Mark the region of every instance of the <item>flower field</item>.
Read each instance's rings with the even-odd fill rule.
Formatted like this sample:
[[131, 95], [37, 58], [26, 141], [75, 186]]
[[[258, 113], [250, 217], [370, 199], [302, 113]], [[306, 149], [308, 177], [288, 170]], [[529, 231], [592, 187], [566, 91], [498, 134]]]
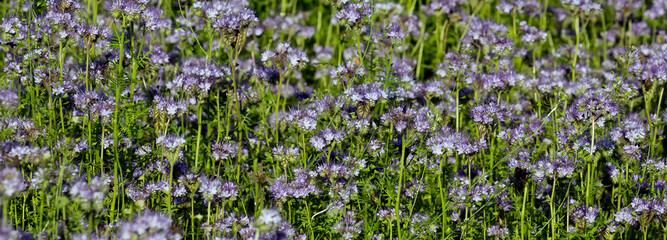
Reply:
[[667, 0], [317, 0], [3, 0], [0, 11], [0, 239], [178, 239], [319, 240], [346, 239], [667, 239], [667, 114], [664, 91], [667, 80]]

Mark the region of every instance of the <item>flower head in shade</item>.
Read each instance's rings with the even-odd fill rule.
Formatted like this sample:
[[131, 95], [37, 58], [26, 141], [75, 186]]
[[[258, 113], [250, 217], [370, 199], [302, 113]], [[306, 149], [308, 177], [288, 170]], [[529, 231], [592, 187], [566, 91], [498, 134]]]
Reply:
[[278, 43], [274, 49], [264, 51], [261, 55], [261, 61], [268, 65], [274, 65], [278, 69], [283, 71], [291, 69], [298, 69], [303, 67], [308, 64], [309, 60], [305, 52], [302, 50], [291, 47], [288, 43]]
[[[635, 197], [630, 204], [630, 207], [632, 207], [634, 212], [639, 216], [643, 215], [652, 214], [664, 214], [666, 209], [664, 204], [661, 200], [657, 199], [644, 199], [637, 197]], [[644, 220], [643, 218], [639, 220]]]
[[524, 15], [522, 14], [526, 14], [529, 16], [534, 17], [538, 15], [542, 10], [539, 2], [535, 1], [526, 1], [520, 0], [522, 1], [503, 1], [499, 3], [495, 8], [500, 12], [506, 14], [510, 14], [514, 13]]
[[617, 143], [623, 143], [626, 139], [628, 143], [636, 144], [642, 141], [646, 137], [647, 133], [647, 127], [646, 121], [640, 118], [639, 114], [629, 114], [622, 118], [620, 126], [611, 130], [610, 134], [611, 140]]
[[234, 142], [229, 141], [231, 142], [220, 142], [212, 143], [211, 146], [211, 155], [216, 161], [225, 160], [229, 159], [230, 157], [232, 158], [236, 156], [238, 149], [238, 145]]
[[599, 14], [601, 11], [601, 5], [591, 0], [563, 0], [561, 3], [574, 14], [582, 16], [587, 17], [593, 16]]
[[454, 12], [459, 11], [461, 5], [467, 2], [463, 0], [435, 0], [430, 2], [428, 5], [422, 5], [421, 9], [428, 15], [445, 14], [449, 14]]
[[218, 179], [214, 177], [210, 178], [204, 175], [201, 175], [198, 179], [200, 184], [199, 187], [199, 191], [205, 199], [211, 201], [216, 199], [219, 194], [221, 194], [223, 187], [223, 183]]
[[462, 79], [467, 76], [472, 75], [472, 73], [476, 68], [475, 61], [471, 61], [470, 55], [452, 53], [450, 52], [445, 54], [444, 60], [440, 63], [434, 73], [441, 78], [449, 77], [453, 78], [458, 77]]
[[0, 226], [0, 239], [13, 240], [22, 240], [33, 239], [33, 238], [32, 234], [25, 232], [25, 233], [18, 230], [15, 230], [13, 226], [2, 224]]
[[437, 224], [430, 223], [430, 218], [427, 214], [421, 213], [414, 213], [410, 221], [410, 225], [409, 232], [415, 236], [428, 236], [429, 233], [433, 233], [437, 232], [438, 228]]
[[366, 72], [360, 62], [351, 61], [347, 61], [344, 65], [340, 65], [330, 70], [329, 71], [329, 76], [333, 84], [334, 85], [343, 84], [344, 86], [352, 82], [356, 79], [359, 79], [364, 76]]
[[114, 0], [111, 4], [109, 10], [114, 18], [121, 19], [127, 22], [134, 20], [139, 18], [146, 6], [150, 2], [147, 0]]
[[335, 224], [332, 229], [340, 235], [342, 239], [349, 240], [353, 239], [361, 233], [363, 228], [363, 220], [356, 220], [355, 212], [351, 211], [347, 211], [342, 217], [342, 219]]
[[572, 215], [575, 220], [575, 222], [579, 223], [581, 225], [594, 224], [596, 219], [599, 212], [599, 208], [592, 206], [587, 207], [583, 205], [572, 210]]
[[80, 207], [86, 210], [91, 210], [100, 211], [104, 206], [104, 199], [108, 190], [108, 186], [107, 179], [102, 176], [97, 176], [90, 179], [89, 181], [84, 178], [81, 178], [75, 182], [72, 186], [69, 187], [69, 193], [72, 198], [78, 203]]
[[6, 89], [4, 90], [0, 90], [0, 108], [6, 109], [10, 109], [15, 107], [18, 105], [19, 101], [18, 94], [15, 92], [11, 90]]
[[149, 196], [150, 198], [150, 193], [145, 189], [141, 187], [136, 187], [135, 184], [131, 184], [126, 188], [127, 190], [127, 196], [134, 201], [137, 206], [142, 210], [145, 206], [145, 201]]
[[286, 177], [282, 176], [279, 177], [273, 180], [268, 189], [268, 190], [276, 201], [281, 202], [287, 199], [287, 197], [290, 197], [292, 193], [292, 190], [287, 181], [288, 181]]
[[470, 22], [470, 29], [464, 37], [461, 45], [466, 48], [471, 48], [474, 46], [480, 47], [484, 46], [488, 46], [492, 53], [496, 53], [500, 54], [508, 52], [513, 49], [513, 40], [506, 37], [508, 30], [504, 25], [486, 20], [482, 20], [476, 17]]
[[318, 111], [307, 108], [298, 108], [285, 113], [283, 120], [292, 125], [295, 126], [301, 130], [311, 131], [317, 129]]
[[507, 227], [503, 227], [499, 225], [493, 225], [486, 230], [487, 232], [487, 236], [491, 237], [495, 237], [497, 239], [504, 238], [508, 236], [509, 235], [509, 231]]
[[625, 207], [614, 213], [614, 221], [621, 223], [634, 224], [637, 219], [637, 217], [633, 212], [632, 208], [630, 207]]
[[[648, 18], [649, 19], [654, 19], [665, 16], [667, 12], [667, 1], [661, 0], [659, 1], [652, 1], [652, 5], [651, 7], [647, 7], [646, 11], [644, 11], [644, 16]], [[620, 2], [629, 3], [634, 1], [629, 0], [627, 1], [618, 1]], [[635, 3], [638, 2], [640, 7], [642, 2], [640, 1], [636, 1]], [[634, 9], [635, 5], [634, 4], [630, 4]]]
[[220, 193], [216, 196], [220, 199], [225, 200], [231, 200], [235, 199], [238, 195], [238, 190], [236, 184], [232, 182], [223, 182]]
[[394, 43], [398, 44], [399, 43], [406, 37], [406, 33], [402, 30], [400, 24], [396, 24], [392, 23], [386, 27], [386, 34], [389, 39]]
[[143, 11], [142, 17], [145, 22], [146, 29], [150, 31], [162, 30], [167, 29], [171, 27], [171, 21], [167, 18], [163, 18], [163, 10], [153, 7], [149, 7]]
[[23, 191], [27, 186], [24, 180], [21, 172], [17, 169], [13, 167], [6, 167], [0, 171], [0, 197], [6, 199], [10, 198]]
[[534, 180], [538, 182], [547, 177], [554, 178], [552, 177], [561, 178], [570, 178], [574, 173], [580, 161], [579, 159], [573, 158], [568, 157], [565, 153], [561, 152], [554, 158], [556, 159], [551, 159], [551, 157], [547, 156], [533, 164], [531, 168], [532, 175]]
[[154, 239], [177, 240], [184, 238], [180, 233], [172, 228], [172, 219], [163, 213], [148, 211], [144, 211], [130, 221], [124, 222], [120, 224], [120, 229], [115, 238], [124, 240], [143, 239]]
[[170, 118], [175, 116], [180, 115], [187, 111], [185, 103], [158, 95], [154, 97], [153, 102], [153, 107], [149, 112], [154, 118], [159, 119]]
[[402, 133], [405, 131], [414, 131], [418, 132], [423, 133], [430, 129], [430, 125], [427, 114], [430, 114], [430, 112], [427, 108], [423, 108], [418, 110], [405, 106], [399, 106], [382, 115], [381, 120], [387, 125], [392, 125], [398, 133]]

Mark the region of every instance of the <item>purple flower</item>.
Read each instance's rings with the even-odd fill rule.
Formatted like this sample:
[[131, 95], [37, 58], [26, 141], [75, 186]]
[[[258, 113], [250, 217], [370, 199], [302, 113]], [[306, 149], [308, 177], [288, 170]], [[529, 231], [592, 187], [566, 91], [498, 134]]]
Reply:
[[203, 175], [198, 178], [198, 179], [201, 185], [199, 187], [199, 192], [202, 193], [203, 197], [208, 200], [210, 201], [215, 199], [222, 191], [223, 185], [221, 181], [214, 177], [212, 178], [208, 178], [207, 176]]
[[168, 133], [170, 134], [168, 134], [160, 136], [156, 139], [156, 144], [159, 145], [163, 146], [169, 151], [173, 151], [177, 150], [183, 145], [186, 143], [185, 139], [177, 135]]
[[109, 11], [110, 11], [114, 18], [121, 19], [125, 18], [125, 21], [131, 21], [138, 18], [142, 12], [146, 7], [148, 0], [114, 0], [111, 4]]
[[632, 209], [628, 207], [625, 207], [618, 211], [619, 212], [614, 213], [614, 221], [621, 223], [634, 224], [634, 223], [637, 219], [637, 218], [633, 213]]
[[381, 116], [381, 120], [387, 125], [393, 125], [398, 133], [402, 133], [405, 131], [415, 131], [423, 133], [430, 129], [431, 126], [428, 120], [427, 114], [430, 114], [430, 110], [427, 108], [422, 108], [418, 110], [405, 106], [401, 106], [392, 109], [386, 113]]
[[325, 147], [333, 143], [340, 143], [347, 135], [343, 132], [333, 128], [326, 128], [322, 130], [317, 134], [313, 136], [309, 141], [314, 148], [321, 151]]
[[6, 108], [6, 109], [15, 107], [18, 105], [19, 101], [17, 93], [11, 90], [5, 89], [7, 90], [0, 90], [0, 105], [2, 108]]
[[591, 224], [595, 223], [595, 221], [599, 212], [599, 208], [592, 206], [587, 207], [583, 205], [572, 210], [572, 215], [577, 223], [582, 224]]
[[282, 162], [290, 162], [294, 161], [298, 158], [299, 154], [299, 149], [296, 147], [277, 146], [272, 149], [273, 155], [273, 156], [277, 161]]
[[309, 60], [305, 52], [299, 49], [293, 48], [287, 43], [278, 43], [273, 50], [268, 50], [264, 51], [261, 55], [261, 61], [268, 65], [273, 64], [279, 69], [284, 71], [291, 69], [298, 69], [309, 63]]
[[271, 230], [275, 229], [280, 226], [283, 222], [283, 220], [281, 216], [279, 211], [274, 209], [269, 209], [266, 208], [262, 209], [258, 218], [256, 219], [254, 224], [256, 228], [265, 230]]
[[563, 0], [561, 3], [566, 7], [570, 9], [574, 14], [584, 16], [590, 16], [598, 14], [601, 10], [601, 5], [598, 3], [593, 2], [590, 0]]
[[149, 113], [155, 118], [161, 118], [165, 116], [174, 117], [172, 116], [180, 115], [187, 111], [185, 103], [161, 96], [154, 96], [153, 103], [153, 107]]
[[341, 239], [349, 240], [353, 239], [361, 233], [363, 228], [363, 220], [356, 220], [355, 212], [351, 211], [347, 211], [342, 217], [342, 219], [335, 224], [331, 229], [341, 235]]
[[432, 153], [438, 156], [445, 154], [448, 155], [452, 155], [455, 150], [459, 154], [469, 154], [474, 153], [478, 151], [487, 147], [484, 138], [480, 138], [477, 142], [470, 142], [467, 136], [460, 132], [456, 132], [451, 129], [447, 127], [443, 127], [440, 131], [435, 132], [431, 137], [427, 139], [425, 143], [427, 147], [429, 147]]
[[167, 29], [171, 27], [171, 21], [168, 19], [162, 18], [163, 12], [163, 10], [153, 7], [149, 7], [145, 10], [144, 10], [142, 15], [141, 15], [145, 22], [146, 29], [150, 31], [153, 31]]
[[510, 113], [505, 104], [490, 103], [484, 104], [476, 106], [471, 110], [471, 114], [474, 122], [482, 123], [487, 125], [498, 122], [502, 122], [506, 121], [510, 117]]
[[397, 42], [397, 43], [404, 39], [406, 36], [405, 32], [402, 30], [400, 24], [396, 24], [392, 23], [386, 27], [386, 34], [389, 39], [393, 42]]
[[467, 2], [463, 0], [432, 0], [428, 5], [424, 5], [420, 8], [428, 15], [445, 14], [449, 14], [460, 10], [460, 6]]
[[521, 36], [521, 41], [527, 44], [528, 45], [533, 45], [534, 43], [541, 42], [545, 41], [547, 37], [547, 33], [529, 25], [524, 21], [521, 21], [519, 25], [520, 25], [520, 28], [523, 33], [522, 38]]
[[302, 130], [311, 131], [317, 129], [318, 111], [312, 109], [302, 108], [300, 109], [296, 109], [285, 113], [283, 120], [290, 124], [294, 125]]
[[359, 104], [363, 104], [372, 106], [376, 104], [378, 101], [383, 100], [388, 98], [387, 92], [382, 88], [380, 83], [376, 82], [372, 82], [374, 83], [358, 85], [354, 87], [349, 88], [344, 92], [345, 96], [353, 102]]
[[287, 178], [283, 176], [281, 176], [273, 180], [268, 189], [269, 193], [270, 192], [274, 199], [280, 202], [286, 200], [286, 198], [291, 197], [292, 193], [292, 189], [291, 188], [287, 182]]
[[108, 184], [104, 176], [97, 176], [92, 178], [88, 182], [85, 178], [81, 178], [74, 183], [73, 185], [69, 187], [69, 193], [72, 198], [79, 204], [79, 206], [85, 210], [93, 210], [97, 211], [101, 210], [104, 206], [104, 200], [106, 196], [108, 189]]
[[234, 142], [218, 142], [211, 144], [211, 156], [217, 161], [222, 160], [226, 160], [232, 157], [232, 158], [236, 156], [238, 149], [238, 145]]
[[342, 23], [355, 28], [360, 28], [362, 24], [370, 20], [372, 12], [371, 7], [369, 3], [348, 3], [343, 6], [335, 15], [335, 20]]
[[213, 22], [211, 26], [221, 31], [223, 38], [229, 39], [232, 41], [237, 41], [237, 38], [242, 37], [242, 35], [245, 35], [248, 28], [254, 26], [259, 20], [255, 15], [254, 11], [246, 8], [241, 8], [237, 9], [233, 8], [228, 8], [223, 12], [219, 13], [219, 17]]
[[10, 198], [23, 191], [27, 186], [24, 180], [21, 172], [17, 169], [13, 167], [6, 167], [0, 171], [0, 197], [6, 199]]
[[120, 224], [120, 229], [115, 238], [124, 240], [139, 239], [154, 239], [177, 240], [183, 237], [180, 233], [180, 231], [176, 231], [172, 229], [172, 219], [162, 213], [148, 211], [144, 211], [130, 221], [124, 222]]
[[509, 231], [507, 227], [502, 227], [499, 225], [493, 225], [486, 230], [487, 234], [487, 236], [492, 237], [500, 238], [504, 238], [508, 236], [509, 235]]
[[449, 52], [450, 53], [445, 54], [443, 61], [439, 64], [435, 73], [438, 76], [442, 78], [449, 77], [456, 77], [460, 75], [463, 77], [470, 74], [477, 68], [474, 61], [471, 61], [470, 55], [461, 55]]

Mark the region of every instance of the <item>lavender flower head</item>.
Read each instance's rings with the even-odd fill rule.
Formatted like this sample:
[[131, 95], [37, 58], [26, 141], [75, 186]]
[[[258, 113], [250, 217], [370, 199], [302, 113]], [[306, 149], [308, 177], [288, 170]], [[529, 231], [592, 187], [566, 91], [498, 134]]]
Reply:
[[509, 231], [507, 227], [502, 227], [499, 225], [493, 225], [487, 229], [487, 236], [491, 237], [495, 237], [496, 239], [500, 238], [504, 238], [508, 236], [509, 235]]
[[186, 143], [186, 141], [184, 138], [174, 134], [167, 134], [165, 135], [159, 136], [156, 140], [156, 144], [164, 147], [169, 151], [175, 151], [179, 149], [180, 147]]
[[11, 90], [0, 90], [0, 107], [7, 109], [13, 108], [18, 105], [19, 101], [17, 93]]
[[91, 210], [100, 211], [104, 206], [104, 199], [108, 190], [107, 179], [102, 176], [98, 176], [91, 178], [89, 182], [84, 178], [82, 178], [77, 181], [71, 186], [69, 188], [69, 193], [73, 198], [83, 209], [87, 210]]
[[366, 22], [370, 20], [372, 13], [371, 7], [369, 3], [348, 3], [341, 9], [335, 14], [335, 18], [332, 17], [332, 24], [334, 19], [335, 20], [340, 23], [342, 23], [356, 29], [360, 28]]
[[283, 71], [291, 69], [299, 69], [308, 64], [309, 60], [305, 52], [299, 49], [293, 48], [287, 43], [278, 43], [273, 50], [268, 50], [264, 51], [261, 55], [261, 61], [265, 63], [268, 66], [272, 64], [276, 66], [278, 69]]
[[117, 19], [121, 19], [124, 21], [128, 22], [139, 18], [146, 6], [149, 2], [149, 0], [114, 0], [111, 4], [110, 9], [109, 9], [113, 17]]
[[238, 150], [237, 144], [233, 142], [217, 142], [212, 144], [211, 145], [211, 156], [217, 161], [222, 160], [226, 160], [230, 158], [235, 156]]
[[448, 155], [452, 155], [455, 151], [459, 154], [469, 154], [474, 153], [478, 151], [487, 147], [485, 139], [481, 138], [475, 142], [471, 142], [466, 135], [460, 132], [457, 132], [447, 127], [444, 127], [437, 131], [431, 137], [427, 139], [425, 144], [431, 151], [434, 155], [440, 156], [444, 154]]
[[115, 236], [119, 239], [125, 240], [142, 239], [156, 239], [175, 240], [179, 240], [183, 238], [181, 234], [172, 229], [172, 219], [169, 217], [161, 213], [149, 211], [145, 211], [131, 221], [125, 222], [121, 224], [119, 233]]
[[258, 218], [256, 219], [253, 226], [262, 232], [267, 232], [275, 229], [282, 224], [283, 221], [279, 211], [274, 209], [262, 209], [260, 214]]
[[299, 155], [299, 148], [295, 147], [275, 146], [272, 150], [274, 158], [280, 162], [291, 162], [296, 160]]
[[508, 110], [506, 105], [502, 104], [492, 103], [487, 103], [489, 104], [484, 104], [476, 106], [471, 110], [471, 114], [473, 118], [473, 121], [480, 123], [487, 124], [487, 125], [492, 123], [499, 122], [504, 122], [510, 116], [510, 112]]
[[199, 187], [199, 191], [205, 199], [209, 200], [210, 201], [216, 199], [218, 195], [222, 192], [223, 187], [223, 183], [218, 179], [214, 177], [210, 178], [204, 175], [203, 175], [198, 178], [198, 179], [200, 183]]
[[396, 24], [392, 23], [386, 27], [386, 34], [389, 39], [395, 44], [399, 44], [406, 36], [406, 34], [401, 28], [400, 24]]
[[575, 221], [581, 224], [591, 224], [595, 223], [595, 221], [599, 212], [599, 208], [591, 206], [587, 207], [582, 205], [572, 210], [572, 215], [575, 219]]
[[561, 3], [574, 14], [586, 17], [589, 17], [601, 13], [601, 5], [590, 0], [563, 0]]
[[318, 134], [313, 136], [309, 141], [314, 148], [318, 150], [322, 150], [327, 146], [333, 143], [340, 143], [347, 135], [343, 132], [333, 128], [327, 128], [322, 130]]
[[519, 22], [520, 28], [523, 33], [520, 40], [528, 45], [533, 45], [536, 43], [545, 41], [547, 37], [547, 33], [529, 25], [524, 21]]
[[224, 39], [226, 39], [232, 42], [240, 41], [246, 34], [247, 29], [255, 25], [259, 20], [255, 15], [254, 11], [247, 8], [229, 8], [225, 11], [220, 13], [219, 18], [212, 23], [212, 27], [219, 30]]
[[0, 197], [6, 199], [10, 198], [23, 191], [27, 186], [22, 176], [22, 173], [17, 169], [13, 167], [6, 167], [0, 171]]
[[166, 117], [173, 117], [177, 115], [180, 115], [187, 111], [187, 107], [186, 107], [185, 103], [161, 96], [154, 96], [153, 103], [153, 108], [150, 112], [153, 117], [159, 119]]
[[349, 240], [353, 239], [360, 234], [363, 228], [363, 220], [356, 221], [355, 213], [351, 211], [347, 211], [342, 217], [343, 218], [332, 227], [333, 230], [340, 234], [342, 239]]

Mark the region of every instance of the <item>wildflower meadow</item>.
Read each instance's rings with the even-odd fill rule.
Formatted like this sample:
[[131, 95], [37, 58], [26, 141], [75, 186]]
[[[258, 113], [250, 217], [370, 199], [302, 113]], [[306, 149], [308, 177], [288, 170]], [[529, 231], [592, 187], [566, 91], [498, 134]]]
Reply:
[[667, 117], [665, 89], [667, 82], [667, 0], [48, 0], [2, 0], [0, 10], [0, 239], [73, 239], [174, 240], [187, 239], [308, 240], [553, 239], [667, 239]]

